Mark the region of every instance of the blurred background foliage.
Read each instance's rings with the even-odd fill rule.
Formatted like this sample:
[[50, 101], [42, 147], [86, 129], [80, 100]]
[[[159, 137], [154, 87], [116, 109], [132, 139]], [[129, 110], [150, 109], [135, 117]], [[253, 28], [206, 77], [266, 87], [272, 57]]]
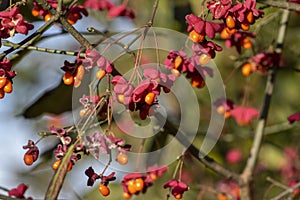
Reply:
[[[21, 144], [25, 144], [29, 138], [38, 138], [35, 133], [46, 130], [52, 124], [63, 126], [71, 124], [72, 120], [70, 110], [72, 88], [60, 85], [63, 73], [60, 69], [65, 59], [73, 61], [72, 57], [35, 52], [28, 52], [24, 58], [15, 61], [14, 68], [18, 73], [15, 82], [15, 92], [1, 100], [1, 123], [1, 133], [4, 143], [13, 142], [7, 137], [17, 137], [22, 133], [22, 138], [9, 147], [4, 145], [2, 151], [11, 151], [11, 155], [14, 159], [2, 153], [1, 161], [6, 171], [11, 170], [0, 178], [0, 185], [13, 187], [22, 181], [30, 185], [29, 195], [33, 197], [42, 198], [53, 171], [50, 166], [54, 159], [52, 151], [58, 141], [54, 139], [43, 141], [39, 144], [42, 154], [37, 164], [28, 168], [22, 164], [23, 153]], [[267, 124], [266, 134], [257, 166], [257, 173], [254, 178], [255, 199], [269, 198], [276, 195], [280, 190], [275, 188], [268, 190], [270, 183], [265, 179], [270, 176], [279, 181], [284, 181], [284, 176], [279, 172], [286, 160], [282, 150], [287, 147], [292, 147], [299, 151], [299, 126], [288, 127], [287, 117], [295, 112], [300, 111], [300, 74], [290, 68], [300, 68], [299, 53], [300, 42], [299, 15], [292, 12], [289, 22], [283, 50], [283, 58], [286, 67], [278, 70], [272, 103]], [[234, 48], [227, 49], [222, 39], [216, 37], [216, 42], [223, 47], [223, 51], [218, 53], [214, 60], [226, 84], [226, 95], [238, 105], [242, 104], [246, 90], [248, 94], [247, 105], [260, 109], [263, 101], [266, 77], [254, 73], [248, 77], [242, 76], [240, 66], [254, 53], [258, 53], [273, 46], [277, 36], [280, 17], [279, 9], [267, 8], [265, 12], [265, 18], [259, 20], [251, 27], [251, 31], [255, 31], [258, 35], [253, 42], [254, 50], [243, 50], [241, 57]], [[230, 118], [226, 120], [222, 135], [210, 156], [230, 169], [238, 173], [242, 170], [248, 156], [257, 120], [253, 121], [250, 126], [238, 126], [234, 119]], [[184, 165], [183, 178], [190, 186], [190, 191], [184, 194], [184, 199], [216, 199], [216, 185], [223, 177], [207, 169], [187, 153]], [[124, 18], [108, 21], [105, 14], [90, 13], [93, 19], [84, 19], [74, 26], [84, 33], [89, 25], [102, 30], [117, 32], [144, 25], [149, 20], [154, 0], [136, 1], [130, 0], [129, 4], [136, 12], [136, 19], [132, 22]], [[192, 12], [197, 15], [201, 12], [201, 0], [160, 0], [158, 11], [154, 22], [154, 26], [172, 29], [186, 34], [186, 25], [184, 17]], [[86, 186], [87, 178], [84, 174], [85, 169], [92, 165], [100, 172], [103, 167], [102, 164], [90, 157], [78, 162], [67, 176], [61, 198], [74, 199], [103, 199], [96, 186], [91, 189]], [[76, 41], [61, 30], [61, 26], [57, 25], [36, 45], [49, 48], [69, 50], [77, 50], [79, 46]], [[207, 88], [193, 90], [197, 95], [201, 112], [201, 120], [199, 124], [199, 135], [194, 142], [195, 146], [200, 146], [210, 118], [211, 101]], [[142, 194], [133, 199], [165, 199], [167, 192], [161, 186], [171, 178], [176, 163], [169, 165], [169, 171], [150, 188], [146, 194]], [[232, 149], [240, 149], [243, 158], [237, 163], [231, 164], [226, 161], [226, 153]], [[110, 187], [112, 192], [106, 199], [121, 199], [122, 189], [118, 183], [111, 183]], [[43, 23], [30, 15], [30, 6], [25, 6], [23, 12], [29, 21], [35, 22], [36, 28]], [[124, 72], [132, 67], [132, 61], [127, 63], [121, 58], [115, 62], [122, 63]], [[11, 125], [15, 123], [21, 123], [20, 130], [12, 130]], [[86, 36], [91, 40], [97, 41], [100, 36]], [[132, 144], [138, 145], [140, 141], [131, 140]], [[19, 164], [7, 164], [14, 161]], [[11, 120], [10, 123], [6, 123], [7, 119]], [[14, 41], [20, 39], [14, 37]]]

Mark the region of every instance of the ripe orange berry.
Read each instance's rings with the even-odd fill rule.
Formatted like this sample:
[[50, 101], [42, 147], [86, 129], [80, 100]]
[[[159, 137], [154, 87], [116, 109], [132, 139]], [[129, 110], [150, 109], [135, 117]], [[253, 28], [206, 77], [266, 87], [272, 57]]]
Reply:
[[122, 165], [124, 165], [128, 163], [128, 158], [127, 154], [123, 153], [119, 153], [117, 156], [117, 159], [116, 160]]
[[126, 199], [130, 199], [131, 198], [131, 194], [127, 193], [128, 192], [123, 192], [123, 198]]
[[67, 20], [69, 24], [73, 25], [74, 24], [77, 22], [77, 19], [72, 18], [68, 18]]
[[250, 28], [250, 24], [246, 21], [245, 21], [241, 23], [241, 27], [244, 31], [248, 31]]
[[7, 80], [6, 77], [0, 77], [0, 88], [3, 88], [5, 85]]
[[294, 198], [298, 197], [300, 192], [300, 188], [297, 188], [293, 190], [292, 194]]
[[196, 87], [200, 84], [198, 80], [192, 80], [192, 86], [195, 87]]
[[216, 110], [218, 114], [223, 115], [226, 111], [225, 107], [223, 105], [219, 105], [221, 106], [218, 106]]
[[33, 159], [33, 155], [31, 154], [24, 154], [24, 158], [23, 159], [25, 164], [29, 166], [33, 164], [34, 160]]
[[231, 115], [232, 114], [228, 111], [226, 111], [225, 107], [223, 105], [219, 105], [221, 106], [218, 106], [216, 110], [218, 114], [223, 115], [224, 115], [224, 116], [226, 119], [230, 117]]
[[251, 11], [247, 13], [246, 16], [247, 21], [251, 24], [255, 23], [254, 22], [254, 19], [253, 12]]
[[208, 63], [211, 59], [210, 55], [206, 54], [201, 54], [199, 58], [199, 60], [200, 64], [204, 65]]
[[57, 170], [61, 162], [61, 160], [59, 160], [55, 161], [52, 165], [52, 169], [54, 170]]
[[236, 29], [231, 29], [227, 27], [224, 29], [228, 32], [227, 33], [231, 35], [235, 33], [236, 31]]
[[75, 79], [82, 80], [84, 76], [85, 72], [85, 70], [83, 66], [81, 65], [79, 65], [76, 70], [76, 74]]
[[85, 72], [84, 68], [81, 64], [80, 66], [78, 66], [76, 70], [76, 74], [74, 78], [74, 87], [76, 88], [80, 86], [81, 82], [82, 78], [83, 79]]
[[0, 99], [4, 98], [5, 94], [6, 93], [2, 90], [4, 89], [0, 89]]
[[231, 29], [234, 29], [235, 27], [235, 21], [231, 15], [228, 15], [226, 18], [226, 26]]
[[242, 42], [242, 46], [246, 49], [248, 49], [252, 48], [252, 44], [250, 40], [248, 38], [244, 38]]
[[156, 174], [152, 173], [151, 172], [150, 176], [153, 181], [157, 180], [157, 178], [158, 178]]
[[68, 72], [67, 71], [63, 77], [63, 80], [64, 84], [68, 85], [72, 85], [74, 82], [74, 75], [73, 77], [72, 73]]
[[47, 22], [51, 19], [52, 15], [49, 13], [47, 14], [46, 14], [44, 18], [45, 22]]
[[81, 85], [81, 80], [75, 78], [77, 77], [74, 77], [74, 78], [74, 87], [77, 88]]
[[198, 33], [194, 30], [189, 33], [189, 37], [193, 42], [198, 43], [203, 41], [205, 37], [204, 35]]
[[177, 77], [179, 77], [181, 73], [176, 69], [171, 69], [171, 73]]
[[85, 117], [91, 114], [92, 113], [91, 109], [86, 108], [82, 108], [84, 109], [81, 109], [79, 113], [80, 117]]
[[205, 86], [205, 82], [202, 78], [201, 80], [197, 79], [192, 79], [192, 82], [191, 83], [193, 87], [196, 87], [201, 88]]
[[[52, 165], [52, 169], [54, 170], [57, 170], [61, 162], [61, 160], [59, 160], [55, 161]], [[71, 171], [73, 165], [72, 162], [69, 162], [67, 167], [67, 171]]]
[[218, 199], [219, 200], [228, 200], [227, 196], [225, 194], [219, 193], [217, 197]]
[[72, 13], [74, 14], [70, 14], [67, 19], [67, 20], [71, 25], [75, 24], [80, 17], [81, 16], [77, 13]]
[[252, 72], [252, 68], [250, 63], [245, 63], [242, 67], [242, 74], [245, 76], [247, 76], [251, 74]]
[[102, 184], [99, 184], [98, 188], [101, 194], [106, 197], [107, 196], [110, 194], [110, 189], [105, 185], [101, 183]]
[[135, 187], [136, 191], [139, 191], [143, 190], [144, 186], [144, 180], [141, 178], [139, 178], [135, 180]]
[[145, 97], [145, 101], [148, 105], [152, 105], [152, 104], [154, 100], [156, 95], [152, 92], [149, 92]]
[[182, 194], [181, 193], [176, 195], [175, 194], [175, 199], [182, 199]]
[[127, 182], [128, 186], [127, 187], [129, 192], [131, 193], [129, 194], [135, 194], [137, 191], [135, 185], [135, 181], [134, 180], [130, 180]]
[[68, 172], [72, 170], [73, 164], [72, 162], [69, 162], [67, 168], [67, 170]]
[[225, 119], [229, 119], [227, 118], [231, 117], [231, 113], [228, 111], [227, 110], [224, 114]]
[[3, 91], [6, 93], [11, 93], [13, 89], [12, 84], [13, 83], [9, 80], [7, 80], [5, 86], [3, 87]]
[[262, 72], [267, 70], [267, 67], [262, 66], [264, 65], [258, 64], [257, 65], [256, 69], [260, 71], [262, 71]]
[[183, 60], [181, 56], [177, 56], [175, 59], [174, 64], [175, 69], [176, 69], [182, 64]]
[[124, 95], [123, 94], [119, 94], [117, 97], [119, 102], [123, 104], [124, 104]]
[[99, 69], [96, 73], [96, 78], [100, 79], [98, 80], [102, 79], [105, 75], [106, 74], [105, 70], [101, 69]]
[[32, 13], [33, 16], [36, 17], [39, 15], [39, 10], [37, 8], [33, 8], [31, 13]]
[[220, 37], [221, 35], [222, 40], [223, 38], [224, 40], [229, 38], [230, 36], [229, 31], [228, 33], [225, 27], [221, 32]]

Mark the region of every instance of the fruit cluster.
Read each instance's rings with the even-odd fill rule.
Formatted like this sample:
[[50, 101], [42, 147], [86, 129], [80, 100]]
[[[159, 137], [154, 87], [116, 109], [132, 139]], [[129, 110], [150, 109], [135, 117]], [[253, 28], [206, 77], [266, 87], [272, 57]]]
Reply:
[[8, 194], [10, 197], [14, 197], [20, 199], [28, 200], [32, 200], [32, 198], [31, 197], [27, 197], [27, 199], [24, 195], [26, 191], [29, 187], [29, 186], [24, 184], [24, 183], [20, 184], [16, 187], [18, 188], [15, 188], [8, 190]]
[[245, 76], [247, 76], [254, 72], [256, 72], [263, 75], [266, 75], [269, 69], [275, 66], [280, 67], [282, 66], [282, 61], [278, 53], [274, 52], [261, 52], [263, 53], [259, 53], [251, 57], [247, 62], [242, 65], [242, 74]]
[[[83, 107], [84, 108], [79, 111], [79, 116], [82, 117], [87, 117], [93, 114], [97, 115], [98, 119], [101, 121], [106, 119], [107, 117], [107, 113], [108, 101], [104, 101], [105, 97], [104, 95], [98, 95], [100, 96], [94, 95], [96, 96], [91, 96], [83, 95], [79, 100]], [[103, 103], [101, 108], [100, 104]]]
[[176, 199], [182, 199], [183, 195], [183, 193], [189, 189], [188, 185], [184, 182], [176, 180], [172, 179], [174, 180], [171, 180], [164, 185], [164, 188], [171, 188], [171, 192], [172, 194], [175, 198]]
[[[62, 9], [67, 12], [66, 16], [67, 20], [71, 25], [75, 24], [78, 20], [82, 18], [83, 14], [84, 16], [88, 16], [88, 13], [84, 6], [77, 5], [73, 5], [70, 7], [63, 6]], [[34, 7], [33, 7], [31, 12], [34, 17], [38, 17], [39, 16], [43, 18], [46, 22], [50, 20], [52, 16], [52, 14], [46, 10], [44, 10], [42, 6], [41, 6], [35, 1], [33, 1], [33, 3]], [[56, 2], [58, 1], [51, 0], [47, 0], [47, 3], [53, 7], [51, 8], [57, 8], [58, 3]]]
[[80, 59], [76, 59], [74, 63], [71, 63], [67, 61], [64, 62], [64, 66], [60, 68], [65, 72], [63, 79], [64, 84], [68, 85], [72, 85], [76, 88], [79, 87], [84, 76], [85, 72], [85, 70]]
[[210, 60], [210, 56], [207, 56], [207, 54], [199, 53], [205, 50], [203, 47], [197, 48], [197, 46], [192, 46], [195, 50], [192, 56], [188, 58], [186, 53], [183, 51], [176, 51], [174, 50], [170, 51], [165, 61], [164, 62], [165, 67], [170, 70], [172, 74], [173, 74], [177, 77], [182, 73], [186, 74], [186, 77], [191, 79], [191, 83], [193, 87], [201, 88], [205, 86], [205, 75], [213, 76], [212, 71], [209, 67], [202, 66], [202, 64], [207, 64]]
[[19, 33], [27, 35], [29, 30], [31, 30], [35, 27], [33, 25], [28, 23], [29, 22], [24, 21], [24, 19], [23, 15], [19, 13], [19, 8], [15, 7], [13, 8], [11, 8], [10, 11], [1, 11], [0, 14], [0, 20], [1, 24], [0, 33], [0, 38], [1, 38], [5, 39], [13, 36], [17, 33]]
[[86, 140], [84, 144], [86, 153], [92, 153], [95, 158], [99, 159], [99, 153], [108, 154], [112, 149], [116, 149], [118, 153], [116, 160], [121, 164], [126, 164], [128, 160], [128, 158], [126, 154], [127, 151], [130, 151], [131, 147], [131, 145], [127, 144], [126, 145], [124, 140], [120, 138], [117, 138], [111, 135], [106, 135], [102, 134], [97, 131], [94, 134], [86, 136], [85, 139]]
[[122, 180], [121, 183], [123, 187], [123, 198], [125, 199], [129, 199], [134, 195], [138, 195], [140, 192], [145, 193], [149, 187], [153, 185], [153, 182], [157, 180], [158, 176], [162, 176], [167, 170], [166, 166], [159, 167], [155, 165], [148, 168], [146, 173], [144, 174], [138, 172], [125, 175]]
[[160, 94], [161, 90], [167, 93], [169, 92], [172, 85], [176, 78], [172, 73], [168, 75], [155, 69], [151, 68], [146, 68], [143, 72], [145, 79], [141, 80], [141, 82], [135, 87], [130, 83], [122, 76], [116, 76], [112, 79], [112, 83], [114, 86], [114, 93], [115, 91], [114, 99], [120, 103], [124, 105], [131, 111], [139, 111], [139, 115], [141, 119], [146, 119], [147, 116], [151, 115], [150, 110], [151, 106], [157, 104], [156, 97]]
[[233, 101], [229, 100], [230, 99], [221, 98], [214, 102], [214, 105], [218, 114], [224, 115], [225, 118], [229, 118], [232, 116], [240, 126], [243, 126], [250, 125], [250, 124], [252, 120], [253, 119], [259, 115], [259, 111], [256, 108], [243, 106], [239, 106], [235, 105]]
[[95, 181], [98, 179], [101, 179], [101, 183], [98, 185], [98, 189], [101, 194], [106, 197], [107, 196], [110, 194], [110, 188], [109, 190], [108, 185], [110, 181], [114, 181], [116, 179], [115, 174], [115, 172], [113, 172], [107, 176], [104, 176], [103, 173], [105, 172], [103, 172], [100, 174], [95, 173], [94, 169], [90, 166], [85, 172], [85, 175], [89, 177], [88, 178], [87, 185], [89, 186], [93, 186]]
[[240, 53], [241, 53], [242, 49], [242, 47], [245, 49], [251, 49], [252, 47], [252, 43], [250, 39], [251, 38], [255, 38], [255, 36], [253, 33], [247, 32], [236, 31], [235, 33], [231, 34], [231, 35], [227, 33], [226, 28], [222, 30], [221, 34], [221, 38], [225, 40], [225, 44], [227, 48], [236, 47], [237, 52]]
[[190, 14], [186, 16], [186, 21], [188, 25], [187, 30], [189, 32], [189, 36], [190, 40], [194, 42], [194, 46], [193, 50], [197, 49], [199, 50], [195, 52], [200, 56], [201, 59], [202, 54], [204, 54], [206, 59], [215, 57], [215, 51], [220, 51], [223, 49], [212, 41], [207, 41], [205, 37], [207, 36], [211, 39], [215, 38], [216, 33], [220, 33], [222, 30], [222, 24], [211, 22], [206, 21], [199, 17], [194, 15], [195, 14]]
[[[52, 164], [52, 168], [56, 171], [61, 163], [62, 158], [64, 157], [67, 152], [69, 147], [72, 143], [73, 142], [72, 139], [69, 134], [65, 129], [61, 128], [57, 128], [52, 126], [50, 129], [50, 134], [54, 135], [55, 136], [59, 139], [61, 143], [56, 146], [58, 147], [54, 150], [55, 158], [56, 156], [56, 161]], [[72, 153], [70, 161], [67, 166], [67, 171], [70, 171], [75, 163], [80, 159], [81, 159], [81, 154], [79, 154], [79, 152], [83, 152], [84, 154], [88, 154], [88, 153], [83, 145], [77, 145]]]
[[87, 0], [86, 2], [85, 0], [84, 6], [85, 8], [89, 8], [93, 10], [103, 11], [104, 10], [108, 10], [108, 17], [111, 19], [116, 17], [123, 16], [133, 19], [135, 18], [135, 14], [134, 10], [130, 8], [124, 4], [119, 5], [115, 5], [113, 2], [106, 0]]
[[25, 152], [24, 157], [23, 159], [25, 164], [29, 166], [33, 164], [38, 158], [39, 154], [39, 150], [38, 148], [32, 140], [28, 140], [27, 146], [26, 144], [25, 146], [24, 144], [23, 149], [28, 149], [26, 153]]
[[12, 83], [13, 85], [12, 79], [16, 76], [16, 72], [15, 71], [11, 71], [12, 65], [12, 64], [5, 56], [0, 62], [0, 99], [2, 99], [5, 95], [5, 93], [11, 93], [13, 89]]

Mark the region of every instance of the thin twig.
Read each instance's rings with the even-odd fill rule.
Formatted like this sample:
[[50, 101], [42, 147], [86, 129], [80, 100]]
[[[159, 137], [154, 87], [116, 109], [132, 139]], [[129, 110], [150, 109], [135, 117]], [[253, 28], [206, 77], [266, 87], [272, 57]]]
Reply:
[[153, 6], [153, 8], [151, 16], [149, 22], [147, 23], [149, 27], [153, 26], [154, 17], [155, 17], [157, 10], [159, 2], [159, 0], [156, 0]]
[[289, 122], [285, 122], [283, 123], [277, 124], [270, 126], [266, 127], [265, 130], [264, 135], [269, 135], [282, 132], [282, 131], [286, 131], [296, 127], [299, 126], [299, 123], [295, 123], [291, 124]]
[[291, 187], [290, 187], [275, 197], [270, 200], [279, 200], [283, 198], [285, 196], [289, 194], [293, 193], [293, 191], [299, 187], [300, 187], [300, 182], [298, 182], [298, 183]]
[[70, 24], [69, 23], [64, 17], [60, 17], [60, 19], [59, 19], [61, 23], [74, 38], [86, 49], [93, 49], [93, 45], [91, 44], [90, 43], [85, 37], [83, 37], [81, 33], [80, 33]]
[[[12, 47], [16, 49], [20, 49], [25, 50], [23, 49], [38, 51], [47, 53], [56, 54], [60, 54], [72, 56], [78, 56], [79, 52], [70, 51], [64, 50], [53, 49], [45, 48], [34, 46], [29, 45], [31, 46], [17, 44], [7, 41], [2, 41], [2, 44], [3, 46]], [[80, 53], [79, 57], [85, 57], [85, 53]]]
[[[271, 99], [273, 93], [276, 71], [278, 67], [278, 63], [274, 66], [273, 66], [269, 73], [265, 91], [265, 96], [262, 108], [261, 108], [259, 121], [256, 128], [254, 139], [250, 152], [250, 154], [242, 174], [241, 175], [242, 182], [240, 183], [242, 191], [242, 199], [251, 199], [250, 185], [251, 185], [254, 168], [257, 161], [258, 156], [262, 142], [265, 128], [266, 122], [268, 116]], [[276, 53], [281, 54], [282, 50], [283, 43], [286, 32], [287, 24], [289, 16], [289, 11], [284, 9], [282, 16], [281, 22], [277, 39], [277, 42], [275, 50]]]
[[[26, 46], [30, 46], [32, 44], [38, 39], [39, 39], [42, 34], [43, 33], [49, 28], [50, 28], [52, 24], [54, 21], [53, 17], [35, 32], [29, 36], [19, 43], [17, 44], [24, 47], [22, 48], [26, 48]], [[12, 47], [0, 54], [0, 58], [2, 58], [15, 50], [19, 48], [20, 47], [14, 46], [16, 47]]]
[[286, 190], [290, 188], [290, 187], [287, 186], [275, 180], [270, 177], [267, 177], [266, 180], [270, 182], [274, 185], [281, 188]]
[[[203, 155], [202, 154], [199, 149], [189, 142], [185, 135], [186, 135], [183, 131], [179, 129], [177, 130], [175, 126], [168, 120], [167, 120], [164, 126], [165, 129], [168, 130], [168, 133], [176, 137], [176, 138], [180, 143], [186, 147], [188, 152], [196, 159], [201, 162], [205, 166], [210, 169], [221, 175], [225, 176], [226, 178], [230, 178], [238, 182], [240, 179], [239, 175], [232, 171], [231, 171], [223, 166], [212, 158], [207, 155], [199, 157], [199, 155]], [[189, 147], [185, 145], [190, 144]], [[156, 116], [160, 117], [159, 115]]]
[[4, 195], [0, 194], [0, 199], [5, 200], [24, 200], [24, 198], [16, 198]]
[[292, 11], [300, 11], [300, 4], [288, 2], [288, 1], [269, 0], [257, 0], [258, 3], [260, 3], [274, 7], [276, 7]]

